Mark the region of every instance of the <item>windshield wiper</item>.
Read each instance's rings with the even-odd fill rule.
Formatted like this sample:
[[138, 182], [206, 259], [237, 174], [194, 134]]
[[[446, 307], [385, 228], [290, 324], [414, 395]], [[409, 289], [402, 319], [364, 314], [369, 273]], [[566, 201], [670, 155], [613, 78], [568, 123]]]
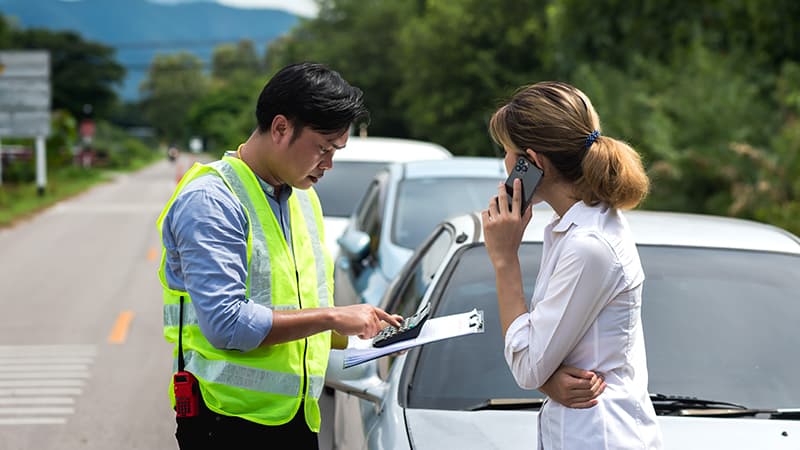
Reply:
[[656, 408], [669, 409], [669, 408], [678, 409], [689, 407], [698, 409], [702, 408], [717, 409], [715, 408], [740, 409], [740, 410], [749, 409], [745, 406], [729, 402], [714, 400], [702, 399], [695, 397], [687, 396], [669, 395], [658, 393], [650, 393], [650, 399]]
[[697, 398], [688, 396], [668, 395], [657, 393], [651, 393], [650, 398], [658, 415], [702, 416], [711, 417], [726, 417], [749, 416], [755, 415], [761, 413], [771, 413], [771, 410], [753, 409], [747, 407], [739, 404], [723, 401]]
[[800, 420], [800, 409], [778, 409], [770, 411], [770, 419], [793, 420]]
[[[800, 409], [762, 409], [750, 408], [736, 403], [685, 396], [669, 395], [655, 393], [649, 395], [658, 414], [663, 415], [716, 417], [732, 417], [763, 416], [762, 418], [785, 420], [800, 420]], [[495, 398], [489, 399], [472, 406], [463, 409], [467, 411], [540, 409], [546, 398]]]
[[491, 410], [509, 410], [532, 409], [539, 409], [545, 401], [545, 398], [496, 398], [492, 399], [488, 399], [476, 405], [464, 408], [464, 410], [470, 411]]

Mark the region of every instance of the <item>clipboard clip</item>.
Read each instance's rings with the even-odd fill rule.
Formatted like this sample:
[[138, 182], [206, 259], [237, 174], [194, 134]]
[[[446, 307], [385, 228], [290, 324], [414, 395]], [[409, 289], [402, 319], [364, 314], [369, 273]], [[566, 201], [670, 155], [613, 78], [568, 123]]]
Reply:
[[468, 327], [475, 329], [475, 332], [483, 332], [484, 328], [484, 324], [483, 311], [474, 309], [468, 319]]

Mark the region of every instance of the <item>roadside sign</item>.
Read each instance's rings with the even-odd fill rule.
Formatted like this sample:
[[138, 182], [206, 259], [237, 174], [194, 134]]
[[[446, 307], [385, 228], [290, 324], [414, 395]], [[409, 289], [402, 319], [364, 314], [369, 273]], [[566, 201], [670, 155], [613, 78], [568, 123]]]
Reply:
[[51, 91], [50, 80], [50, 59], [48, 51], [0, 51], [0, 136], [23, 137], [47, 136], [51, 133], [50, 126]]
[[50, 135], [51, 86], [50, 81], [50, 56], [48, 51], [0, 51], [0, 137], [6, 136], [28, 138], [35, 138], [36, 156], [36, 181], [38, 194], [43, 196], [46, 184], [46, 158], [45, 137]]

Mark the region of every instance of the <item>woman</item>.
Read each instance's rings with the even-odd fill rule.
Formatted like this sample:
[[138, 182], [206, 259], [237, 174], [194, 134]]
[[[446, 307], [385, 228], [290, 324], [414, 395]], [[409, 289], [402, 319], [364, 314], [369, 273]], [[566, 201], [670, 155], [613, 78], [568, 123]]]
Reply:
[[640, 313], [644, 276], [636, 246], [621, 210], [635, 208], [648, 193], [649, 182], [638, 154], [626, 143], [600, 134], [600, 121], [589, 99], [579, 90], [562, 82], [542, 82], [518, 89], [509, 102], [495, 111], [489, 126], [492, 139], [504, 148], [506, 168], [510, 171], [521, 154], [545, 172], [531, 202], [545, 201], [556, 211], [553, 221], [545, 228], [543, 254], [530, 309], [525, 304], [518, 251], [523, 233], [532, 216], [532, 207], [520, 212], [522, 189], [517, 179], [510, 206], [503, 184], [482, 215], [486, 246], [495, 271], [501, 324], [505, 338], [505, 358], [519, 386], [548, 393], [552, 383], [544, 384], [563, 364], [596, 373], [605, 378], [606, 388], [594, 407], [580, 410], [547, 400], [539, 416], [539, 449], [661, 449], [661, 434], [647, 389], [648, 377]]

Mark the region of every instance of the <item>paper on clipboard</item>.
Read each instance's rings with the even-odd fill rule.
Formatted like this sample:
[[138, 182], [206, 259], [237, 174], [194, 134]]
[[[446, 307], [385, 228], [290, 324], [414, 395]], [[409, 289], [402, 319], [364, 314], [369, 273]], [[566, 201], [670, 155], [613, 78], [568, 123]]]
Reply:
[[348, 348], [344, 350], [343, 368], [348, 368], [377, 358], [385, 355], [401, 351], [427, 343], [474, 333], [482, 333], [484, 329], [483, 311], [475, 309], [467, 312], [428, 319], [417, 337], [378, 348], [372, 347], [372, 339], [365, 340], [350, 336]]

